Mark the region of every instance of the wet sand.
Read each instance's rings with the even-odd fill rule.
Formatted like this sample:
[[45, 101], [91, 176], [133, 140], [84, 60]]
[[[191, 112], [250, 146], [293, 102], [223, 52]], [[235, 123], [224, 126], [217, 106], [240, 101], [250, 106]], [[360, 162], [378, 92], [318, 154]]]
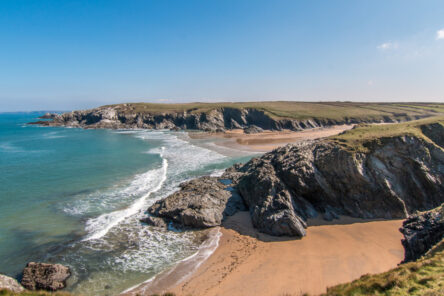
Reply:
[[[181, 295], [205, 296], [228, 295], [262, 296], [299, 295], [306, 293], [313, 295], [325, 292], [327, 287], [359, 278], [362, 274], [384, 272], [396, 266], [403, 258], [404, 251], [401, 242], [402, 235], [398, 230], [402, 224], [402, 220], [383, 220], [373, 221], [344, 217], [324, 225], [319, 225], [323, 220], [309, 221], [311, 225], [307, 230], [307, 236], [302, 239], [272, 237], [258, 232], [252, 226], [248, 212], [240, 212], [226, 220], [220, 230], [222, 234], [218, 247], [212, 255], [197, 268], [180, 268], [178, 275], [162, 278], [162, 287], [147, 283], [132, 292], [144, 295], [168, 291]], [[178, 283], [178, 277], [183, 279]]]
[[311, 140], [336, 135], [346, 130], [351, 129], [354, 125], [339, 125], [330, 127], [309, 129], [301, 131], [291, 131], [287, 130], [281, 131], [265, 131], [261, 133], [251, 134], [246, 134], [240, 129], [231, 130], [221, 133], [195, 132], [189, 132], [188, 134], [191, 139], [212, 139], [216, 145], [233, 149], [256, 152], [267, 152], [289, 143], [294, 143], [306, 140]]

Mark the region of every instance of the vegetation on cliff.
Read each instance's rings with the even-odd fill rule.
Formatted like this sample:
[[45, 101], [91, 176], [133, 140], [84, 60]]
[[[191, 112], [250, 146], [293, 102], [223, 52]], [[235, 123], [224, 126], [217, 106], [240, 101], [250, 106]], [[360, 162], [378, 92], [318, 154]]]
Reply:
[[330, 137], [331, 140], [337, 144], [352, 151], [359, 151], [366, 152], [371, 145], [376, 142], [380, 142], [388, 138], [392, 138], [402, 136], [411, 136], [423, 139], [429, 142], [437, 144], [439, 146], [443, 146], [444, 140], [444, 116], [441, 115], [423, 119], [395, 124], [361, 124], [352, 129], [345, 132], [339, 135]]
[[172, 104], [140, 103], [135, 103], [108, 105], [104, 107], [113, 107], [127, 113], [153, 113], [157, 114], [166, 113], [179, 113], [188, 112], [193, 114], [204, 113], [208, 113], [216, 109], [228, 108], [241, 109], [254, 109], [262, 111], [266, 114], [275, 119], [309, 119], [313, 118], [326, 119], [342, 120], [346, 118], [367, 119], [383, 119], [384, 116], [414, 116], [444, 112], [444, 104], [434, 103], [369, 103], [347, 102], [306, 102], [284, 101], [265, 101], [263, 102], [244, 102], [202, 103], [198, 102], [194, 103]]

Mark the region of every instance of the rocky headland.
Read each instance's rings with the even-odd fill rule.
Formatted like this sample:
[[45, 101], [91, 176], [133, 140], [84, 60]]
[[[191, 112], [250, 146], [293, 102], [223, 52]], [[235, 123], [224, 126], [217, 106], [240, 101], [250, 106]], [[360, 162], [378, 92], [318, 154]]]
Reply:
[[87, 110], [75, 111], [59, 114], [48, 113], [42, 116], [44, 120], [31, 123], [49, 126], [65, 126], [70, 127], [119, 129], [138, 128], [147, 129], [198, 130], [214, 132], [220, 132], [232, 129], [244, 129], [246, 133], [257, 133], [263, 130], [289, 130], [296, 131], [313, 128], [347, 124], [370, 123], [389, 123], [413, 120], [435, 115], [436, 111], [423, 108], [417, 108], [376, 104], [333, 103], [263, 102], [257, 103], [213, 103], [197, 103], [170, 105], [166, 104], [146, 104], [142, 103], [110, 105]]
[[[282, 147], [251, 160], [245, 164], [232, 166], [219, 178], [211, 177], [202, 177], [182, 185], [180, 190], [165, 199], [154, 204], [148, 211], [151, 215], [182, 226], [198, 228], [212, 227], [220, 224], [223, 218], [244, 207], [249, 211], [254, 226], [262, 232], [276, 236], [294, 236], [301, 237], [305, 235], [308, 220], [319, 216], [329, 221], [343, 215], [358, 218], [370, 218], [403, 219], [418, 210], [429, 210], [444, 202], [444, 152], [441, 139], [444, 129], [441, 121], [423, 121], [407, 124], [396, 124], [390, 127], [360, 127], [337, 137]], [[368, 137], [361, 139], [363, 131]], [[376, 132], [377, 136], [372, 138], [372, 132]]]

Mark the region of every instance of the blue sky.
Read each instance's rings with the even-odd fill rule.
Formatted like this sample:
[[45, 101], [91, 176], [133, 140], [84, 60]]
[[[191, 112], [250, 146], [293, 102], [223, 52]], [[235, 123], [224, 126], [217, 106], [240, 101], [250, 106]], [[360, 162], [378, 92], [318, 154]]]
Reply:
[[143, 1], [132, 0], [112, 1], [45, 1], [1, 0], [0, 5], [0, 110], [63, 110], [85, 108], [111, 103], [144, 101], [155, 102], [281, 100], [444, 101], [444, 1], [375, 0], [319, 1], [204, 0], [200, 1], [173, 0]]

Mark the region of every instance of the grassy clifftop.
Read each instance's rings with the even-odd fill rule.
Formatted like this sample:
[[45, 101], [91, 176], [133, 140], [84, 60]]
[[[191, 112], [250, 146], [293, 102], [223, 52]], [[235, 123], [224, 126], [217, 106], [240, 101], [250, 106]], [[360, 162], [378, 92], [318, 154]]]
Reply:
[[213, 110], [224, 108], [247, 109], [254, 109], [262, 111], [274, 119], [297, 119], [301, 120], [314, 118], [323, 119], [341, 120], [348, 118], [371, 120], [379, 120], [385, 117], [400, 116], [421, 117], [435, 114], [444, 113], [444, 104], [434, 103], [364, 103], [342, 102], [301, 102], [279, 101], [265, 101], [267, 102], [205, 103], [163, 104], [149, 103], [133, 103], [110, 105], [104, 106], [115, 108], [123, 112], [134, 113], [181, 113], [185, 112], [192, 113], [207, 113]]
[[414, 136], [436, 144], [442, 147], [441, 141], [444, 136], [444, 116], [441, 115], [428, 118], [406, 122], [393, 124], [366, 124], [360, 125], [339, 135], [331, 137], [331, 140], [344, 147], [354, 151], [365, 151], [367, 143], [380, 140], [384, 138], [396, 137], [406, 135]]

